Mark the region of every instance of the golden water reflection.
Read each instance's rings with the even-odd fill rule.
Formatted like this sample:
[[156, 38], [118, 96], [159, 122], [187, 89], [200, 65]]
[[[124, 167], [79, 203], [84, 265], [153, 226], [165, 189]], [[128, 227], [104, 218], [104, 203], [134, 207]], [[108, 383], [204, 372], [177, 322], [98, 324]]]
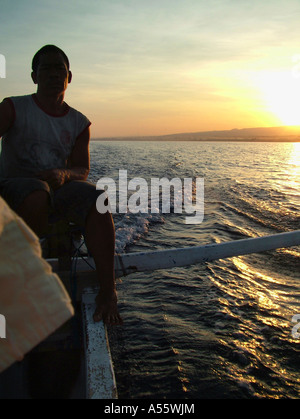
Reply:
[[285, 190], [289, 195], [293, 194], [296, 197], [300, 198], [300, 142], [298, 143], [294, 143], [285, 145], [289, 148], [289, 154], [287, 158], [286, 162], [282, 161], [282, 169], [281, 176], [282, 186], [285, 186]]

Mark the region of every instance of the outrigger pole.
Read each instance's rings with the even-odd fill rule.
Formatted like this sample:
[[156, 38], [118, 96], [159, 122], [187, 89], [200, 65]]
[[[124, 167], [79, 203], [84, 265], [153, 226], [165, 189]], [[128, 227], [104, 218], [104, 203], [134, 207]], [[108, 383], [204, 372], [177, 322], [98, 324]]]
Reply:
[[239, 240], [222, 243], [166, 250], [160, 250], [151, 252], [139, 253], [132, 253], [116, 256], [116, 274], [120, 276], [134, 272], [145, 271], [150, 271], [158, 269], [164, 269], [184, 266], [238, 256], [254, 253], [263, 252], [283, 248], [300, 245], [300, 230], [291, 232], [283, 233], [268, 236]]
[[[181, 248], [175, 248], [167, 250], [159, 250], [148, 252], [140, 252], [123, 254], [115, 256], [115, 269], [116, 277], [121, 277], [136, 272], [153, 271], [159, 269], [167, 269], [185, 266], [238, 256], [268, 251], [300, 245], [300, 230], [282, 233], [260, 237], [232, 241], [228, 242]], [[81, 272], [91, 270], [95, 266], [92, 257], [78, 258], [76, 265], [76, 271]], [[57, 270], [55, 260], [47, 260], [52, 266], [54, 270]]]

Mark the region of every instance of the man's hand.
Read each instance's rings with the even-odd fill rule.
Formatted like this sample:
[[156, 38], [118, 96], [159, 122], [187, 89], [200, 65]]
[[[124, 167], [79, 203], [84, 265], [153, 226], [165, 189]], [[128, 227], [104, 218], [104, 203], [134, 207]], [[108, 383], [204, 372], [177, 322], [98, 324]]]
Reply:
[[49, 170], [45, 170], [39, 173], [38, 176], [40, 179], [46, 181], [53, 190], [57, 189], [63, 185], [66, 181], [67, 177], [67, 171], [64, 169], [51, 169]]
[[107, 293], [100, 291], [96, 298], [96, 302], [97, 306], [93, 318], [95, 322], [103, 321], [106, 325], [114, 326], [115, 325], [122, 325], [123, 321], [121, 317], [118, 312], [117, 303], [117, 295], [115, 289], [113, 292]]

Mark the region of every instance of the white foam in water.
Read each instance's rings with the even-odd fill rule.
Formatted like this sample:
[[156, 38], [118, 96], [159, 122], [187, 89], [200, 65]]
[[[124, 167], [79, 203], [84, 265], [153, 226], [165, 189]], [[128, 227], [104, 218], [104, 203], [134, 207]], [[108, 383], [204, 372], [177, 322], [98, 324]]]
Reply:
[[115, 224], [116, 236], [116, 254], [124, 253], [125, 249], [130, 245], [134, 243], [147, 233], [150, 223], [163, 223], [163, 217], [159, 214], [144, 214], [138, 213], [136, 214], [128, 213], [123, 215], [122, 219]]
[[[135, 243], [148, 232], [149, 224], [161, 223], [165, 222], [163, 218], [160, 214], [144, 214], [138, 213], [136, 214], [128, 213], [121, 216], [120, 214], [121, 219], [115, 222], [115, 231], [116, 237], [115, 250], [116, 254], [124, 253], [127, 247]], [[76, 250], [82, 254], [86, 254], [88, 253], [83, 236], [73, 239], [73, 243]]]

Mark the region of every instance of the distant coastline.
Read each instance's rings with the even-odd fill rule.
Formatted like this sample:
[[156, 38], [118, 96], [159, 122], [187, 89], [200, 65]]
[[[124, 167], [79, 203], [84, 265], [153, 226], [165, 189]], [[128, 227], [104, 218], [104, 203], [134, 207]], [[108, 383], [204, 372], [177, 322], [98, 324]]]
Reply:
[[149, 136], [137, 136], [109, 137], [93, 138], [92, 141], [220, 141], [243, 142], [300, 142], [300, 126], [284, 126], [280, 127], [269, 127], [253, 128], [237, 129], [218, 131], [209, 131], [185, 133], [180, 133], [167, 135]]

